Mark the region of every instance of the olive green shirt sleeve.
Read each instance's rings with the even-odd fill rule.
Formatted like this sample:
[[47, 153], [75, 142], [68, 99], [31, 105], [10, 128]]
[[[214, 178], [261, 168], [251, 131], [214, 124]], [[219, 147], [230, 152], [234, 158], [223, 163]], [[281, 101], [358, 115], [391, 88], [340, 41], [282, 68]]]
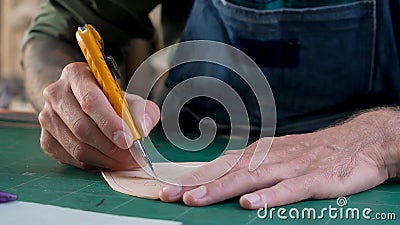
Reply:
[[152, 39], [154, 30], [152, 24], [148, 16], [149, 12], [156, 6], [161, 3], [162, 5], [162, 22], [164, 37], [164, 44], [169, 45], [178, 41], [183, 30], [193, 2], [193, 0], [176, 0], [172, 1], [166, 0], [145, 0], [141, 1], [137, 0], [44, 0], [41, 5], [40, 9], [33, 22], [26, 32], [23, 41], [22, 50], [29, 41], [38, 37], [51, 37], [69, 42], [75, 44], [75, 33], [78, 27], [88, 23], [92, 24], [100, 33], [109, 52], [118, 58], [120, 56], [121, 50], [127, 44], [130, 39], [135, 38]]

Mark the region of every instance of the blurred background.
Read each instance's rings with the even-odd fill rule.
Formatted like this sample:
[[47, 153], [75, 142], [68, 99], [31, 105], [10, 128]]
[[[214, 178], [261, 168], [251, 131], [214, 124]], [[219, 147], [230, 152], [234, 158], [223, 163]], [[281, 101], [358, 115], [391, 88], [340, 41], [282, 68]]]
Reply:
[[40, 0], [0, 0], [0, 110], [9, 109], [19, 111], [26, 111], [31, 112], [33, 109], [25, 96], [24, 85], [24, 75], [19, 63], [21, 41], [25, 30], [26, 30], [39, 7]]
[[[0, 0], [0, 111], [8, 111], [6, 110], [29, 112], [35, 112], [25, 95], [24, 84], [24, 74], [19, 63], [21, 42], [25, 31], [34, 17], [39, 8], [40, 4], [42, 0]], [[130, 74], [136, 69], [139, 64], [156, 50], [163, 44], [159, 41], [162, 40], [160, 25], [160, 15], [161, 7], [159, 6], [149, 14], [155, 28], [156, 32], [153, 40], [143, 40], [137, 39], [131, 41], [131, 48], [126, 52], [125, 71]], [[157, 62], [154, 65], [156, 71], [163, 63]], [[143, 78], [142, 82], [146, 82], [146, 79], [151, 79], [151, 77]], [[142, 90], [136, 90], [140, 93]]]

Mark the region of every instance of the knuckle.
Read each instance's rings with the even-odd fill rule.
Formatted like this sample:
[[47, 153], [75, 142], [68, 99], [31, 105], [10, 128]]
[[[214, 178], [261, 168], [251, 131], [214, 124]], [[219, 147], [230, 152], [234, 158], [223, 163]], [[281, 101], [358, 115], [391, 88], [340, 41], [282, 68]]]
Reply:
[[80, 117], [81, 118], [77, 118], [73, 121], [71, 131], [72, 129], [72, 133], [79, 139], [83, 141], [84, 141], [87, 139], [89, 132], [89, 128], [88, 124], [84, 121], [84, 119]]
[[[255, 169], [252, 173], [251, 171], [251, 176], [252, 176], [254, 180], [259, 180], [265, 176], [267, 174], [265, 168], [264, 170], [263, 166], [258, 167], [256, 170]], [[270, 175], [269, 173], [268, 175]]]
[[71, 154], [73, 158], [81, 162], [84, 162], [86, 158], [85, 155], [84, 149], [82, 145], [80, 144], [76, 144], [72, 147], [71, 152], [72, 150]]
[[229, 169], [229, 171], [238, 169], [242, 168], [242, 164], [239, 159], [238, 156], [234, 155], [226, 155], [222, 156], [224, 159], [223, 161]]
[[92, 112], [96, 104], [98, 97], [94, 92], [89, 90], [82, 96], [81, 101], [80, 103], [83, 111], [87, 113], [88, 113]]
[[276, 174], [271, 166], [266, 165], [262, 164], [264, 165], [261, 165], [256, 169], [254, 171], [250, 172], [250, 175], [253, 181], [254, 182], [256, 183], [266, 179], [267, 178], [272, 181], [274, 182], [278, 182], [282, 179], [281, 178], [276, 176], [278, 175]]
[[293, 196], [297, 196], [298, 195], [300, 191], [299, 184], [295, 182], [293, 181], [295, 180], [289, 179], [287, 180], [284, 181], [286, 182], [281, 182], [281, 186], [287, 191], [289, 195]]
[[46, 87], [43, 91], [43, 96], [46, 101], [50, 101], [54, 99], [57, 95], [60, 89], [58, 82], [54, 82]]
[[249, 154], [245, 152], [238, 160], [235, 166], [237, 168], [244, 168], [248, 166], [250, 162], [250, 161], [252, 158], [252, 154]]
[[99, 123], [99, 128], [103, 131], [108, 130], [106, 129], [112, 126], [112, 125], [111, 121], [104, 118], [103, 117]]
[[212, 184], [213, 186], [213, 190], [217, 191], [215, 192], [220, 192], [220, 191], [222, 192], [229, 189], [230, 188], [229, 185], [220, 179], [215, 180]]
[[48, 111], [47, 110], [43, 110], [39, 113], [38, 118], [38, 120], [42, 127], [50, 120], [50, 115]]
[[119, 148], [120, 147], [115, 146], [117, 145], [112, 145], [111, 149], [110, 147], [107, 153], [107, 157], [108, 156], [112, 158], [118, 158], [118, 156], [119, 156], [121, 152]]
[[85, 63], [79, 62], [74, 62], [67, 64], [63, 69], [61, 75], [63, 77], [68, 77], [75, 76], [77, 74], [78, 70], [82, 68], [82, 65], [85, 65]]
[[191, 176], [193, 183], [191, 184], [188, 185], [196, 185], [204, 183], [203, 173], [199, 171], [195, 171], [191, 173]]

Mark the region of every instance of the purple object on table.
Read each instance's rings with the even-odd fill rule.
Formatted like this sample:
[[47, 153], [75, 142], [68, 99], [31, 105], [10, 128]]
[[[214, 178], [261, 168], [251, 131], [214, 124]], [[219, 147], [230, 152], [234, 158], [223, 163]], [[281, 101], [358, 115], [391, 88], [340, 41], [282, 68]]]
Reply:
[[14, 194], [9, 193], [1, 191], [0, 192], [0, 203], [4, 203], [14, 201], [18, 199], [18, 196]]

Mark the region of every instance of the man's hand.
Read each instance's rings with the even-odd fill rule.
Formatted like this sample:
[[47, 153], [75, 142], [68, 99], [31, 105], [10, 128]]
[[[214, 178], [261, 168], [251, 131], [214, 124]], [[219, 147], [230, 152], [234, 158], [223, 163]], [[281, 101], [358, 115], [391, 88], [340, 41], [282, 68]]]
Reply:
[[[208, 205], [241, 195], [240, 203], [243, 208], [250, 209], [258, 209], [266, 203], [271, 207], [283, 205], [311, 198], [317, 199], [332, 198], [364, 191], [380, 184], [389, 178], [400, 176], [400, 164], [399, 135], [400, 125], [399, 112], [388, 110], [377, 111], [365, 113], [344, 124], [309, 134], [293, 135], [275, 138], [269, 153], [267, 148], [269, 141], [263, 138], [246, 148], [242, 156], [240, 151], [229, 151], [223, 156], [185, 176], [178, 179], [176, 183], [185, 184], [197, 184], [207, 182], [207, 178], [226, 170], [231, 169], [228, 173], [218, 179], [199, 186], [165, 186], [160, 193], [160, 199], [166, 202], [182, 201], [189, 206], [199, 206]], [[253, 155], [255, 148], [264, 148], [264, 154], [268, 154], [262, 164], [254, 172], [249, 172], [248, 166]], [[262, 154], [255, 157], [263, 157]]]
[[[127, 149], [131, 146], [133, 142], [131, 134], [128, 127], [116, 113], [94, 79], [89, 67], [86, 63], [71, 63], [63, 69], [60, 79], [45, 88], [43, 93], [45, 102], [44, 106], [39, 115], [39, 120], [42, 127], [41, 141], [41, 146], [45, 153], [53, 157], [60, 162], [70, 164], [82, 168], [89, 168], [98, 167], [119, 170], [131, 168], [137, 165]], [[155, 126], [159, 119], [159, 110], [156, 104], [133, 95], [127, 95], [127, 99], [132, 115], [141, 135], [147, 136], [149, 131]]]

